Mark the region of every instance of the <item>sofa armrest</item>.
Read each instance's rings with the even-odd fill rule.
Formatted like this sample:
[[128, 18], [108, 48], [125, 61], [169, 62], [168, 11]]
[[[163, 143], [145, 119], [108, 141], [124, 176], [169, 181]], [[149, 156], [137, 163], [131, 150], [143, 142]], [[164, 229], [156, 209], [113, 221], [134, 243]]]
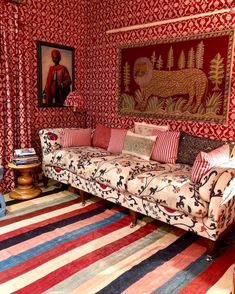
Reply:
[[213, 189], [214, 189], [215, 185], [222, 173], [226, 171], [227, 169], [228, 168], [220, 167], [214, 167], [211, 169], [201, 178], [198, 189], [199, 190], [200, 198], [209, 203], [210, 203]]
[[208, 217], [212, 219], [217, 223], [219, 228], [227, 226], [235, 221], [235, 169], [231, 169], [227, 169], [221, 173], [213, 188], [209, 205]]
[[56, 128], [52, 129], [43, 129], [39, 131], [39, 135], [41, 143], [43, 157], [54, 151], [58, 149], [61, 149], [61, 134], [63, 130], [62, 128]]

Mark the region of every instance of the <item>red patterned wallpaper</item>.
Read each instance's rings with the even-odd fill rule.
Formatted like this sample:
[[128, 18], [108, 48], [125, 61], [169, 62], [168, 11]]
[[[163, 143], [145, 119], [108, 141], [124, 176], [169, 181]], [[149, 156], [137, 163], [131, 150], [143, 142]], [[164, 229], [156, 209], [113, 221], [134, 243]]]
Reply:
[[[21, 35], [22, 40], [28, 49], [27, 60], [27, 78], [31, 80], [28, 83], [28, 94], [31, 98], [31, 132], [35, 143], [35, 147], [39, 148], [39, 142], [38, 131], [43, 128], [54, 127], [75, 127], [83, 125], [84, 117], [81, 115], [73, 113], [71, 108], [62, 107], [42, 108], [38, 108], [37, 87], [37, 77], [36, 40], [44, 41], [75, 47], [75, 87], [83, 89], [85, 74], [83, 61], [85, 60], [86, 51], [84, 47], [84, 39], [86, 35], [84, 23], [85, 15], [85, 8], [83, 0], [77, 1], [59, 0], [61, 1], [53, 0], [49, 1], [45, 0], [36, 1], [32, 0], [25, 0], [23, 4], [19, 5], [19, 12]], [[0, 0], [0, 5], [6, 5], [7, 0]], [[8, 3], [6, 8], [10, 11], [13, 4]]]
[[[131, 127], [135, 119], [139, 121], [142, 119], [117, 115], [118, 86], [118, 48], [123, 45], [130, 44], [137, 44], [140, 42], [147, 42], [150, 40], [160, 40], [170, 38], [200, 34], [207, 32], [231, 29], [235, 23], [235, 15], [228, 13], [208, 16], [203, 18], [191, 19], [149, 28], [110, 34], [105, 31], [128, 26], [153, 22], [160, 20], [192, 15], [220, 9], [230, 8], [234, 6], [234, 1], [210, 0], [190, 0], [186, 1], [178, 0], [171, 1], [167, 0], [156, 1], [144, 0], [133, 0], [129, 1], [121, 0], [116, 0], [102, 1], [90, 0], [87, 6], [88, 37], [86, 46], [88, 59], [86, 86], [86, 93], [88, 93], [90, 105], [90, 110], [89, 123], [93, 125], [98, 122], [113, 126], [118, 126]], [[183, 130], [193, 134], [226, 140], [235, 140], [235, 64], [233, 64], [233, 74], [231, 84], [231, 90], [228, 119], [228, 124], [224, 125], [220, 124], [189, 121], [153, 119], [144, 119], [151, 123], [170, 124], [172, 129]]]
[[[230, 28], [235, 24], [235, 16], [227, 13], [213, 16], [163, 25], [145, 29], [113, 34], [106, 34], [106, 30], [138, 24], [142, 24], [159, 20], [168, 19], [227, 8], [234, 6], [234, 0], [172, 0], [129, 0], [106, 0], [102, 1], [92, 0], [42, 0], [38, 1], [32, 0], [25, 0], [24, 4], [19, 7], [22, 29], [27, 38], [23, 39], [29, 49], [27, 70], [30, 81], [28, 91], [32, 101], [32, 112], [31, 121], [32, 135], [36, 137], [36, 142], [38, 146], [38, 130], [42, 128], [63, 126], [68, 127], [83, 125], [83, 118], [66, 108], [37, 108], [37, 90], [36, 39], [75, 47], [75, 66], [76, 85], [86, 97], [89, 106], [88, 119], [88, 124], [93, 126], [98, 122], [113, 126], [131, 127], [135, 118], [117, 115], [118, 83], [118, 48], [125, 44], [142, 42], [197, 34]], [[174, 129], [180, 129], [192, 133], [226, 140], [235, 138], [235, 64], [233, 68], [232, 88], [229, 107], [228, 125], [218, 125], [211, 123], [154, 119], [146, 120], [152, 123], [168, 123]]]

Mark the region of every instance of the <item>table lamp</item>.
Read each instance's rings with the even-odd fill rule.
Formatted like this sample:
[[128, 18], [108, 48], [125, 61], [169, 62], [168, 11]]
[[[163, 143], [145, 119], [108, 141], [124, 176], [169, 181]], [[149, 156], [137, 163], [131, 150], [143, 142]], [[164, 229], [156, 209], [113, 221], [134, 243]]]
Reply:
[[72, 107], [73, 111], [76, 112], [86, 112], [85, 102], [83, 97], [78, 91], [74, 91], [69, 93], [64, 103], [64, 106]]
[[74, 91], [69, 93], [64, 103], [64, 106], [72, 107], [73, 112], [76, 113], [80, 113], [84, 115], [84, 127], [86, 127], [86, 121], [87, 119], [86, 114], [87, 112], [84, 98], [83, 97], [78, 91]]

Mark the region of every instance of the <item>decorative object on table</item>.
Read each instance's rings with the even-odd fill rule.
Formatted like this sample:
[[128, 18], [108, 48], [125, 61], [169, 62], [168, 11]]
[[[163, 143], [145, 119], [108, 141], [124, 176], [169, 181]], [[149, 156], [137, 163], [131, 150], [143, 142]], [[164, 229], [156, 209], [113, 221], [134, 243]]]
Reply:
[[60, 107], [64, 105], [64, 102], [70, 91], [74, 90], [74, 48], [67, 46], [40, 41], [37, 41], [37, 52], [38, 74], [38, 99], [40, 107]]
[[14, 152], [14, 156], [12, 159], [12, 163], [14, 163], [16, 165], [20, 165], [31, 164], [38, 163], [39, 161], [39, 159], [35, 152], [34, 148], [26, 148], [24, 149], [16, 149]]
[[41, 190], [38, 186], [34, 185], [32, 174], [35, 174], [37, 169], [41, 164], [40, 162], [36, 163], [26, 164], [20, 165], [16, 165], [13, 163], [9, 163], [7, 166], [15, 171], [18, 171], [20, 174], [17, 179], [18, 186], [13, 190], [10, 192], [9, 196], [13, 199], [24, 200], [34, 198], [40, 195], [41, 194]]
[[[0, 217], [5, 215], [6, 213], [6, 206], [5, 202], [4, 197], [1, 192], [1, 189], [0, 192]], [[0, 181], [2, 180], [3, 176], [4, 169], [2, 165], [0, 165]]]
[[176, 119], [198, 120], [225, 123], [227, 119], [227, 113], [232, 59], [234, 31], [230, 30], [188, 37], [184, 37], [172, 40], [163, 40], [157, 43], [150, 43], [138, 45], [130, 45], [124, 46], [120, 49], [119, 66], [120, 77], [119, 84], [119, 113], [123, 115], [128, 115]]

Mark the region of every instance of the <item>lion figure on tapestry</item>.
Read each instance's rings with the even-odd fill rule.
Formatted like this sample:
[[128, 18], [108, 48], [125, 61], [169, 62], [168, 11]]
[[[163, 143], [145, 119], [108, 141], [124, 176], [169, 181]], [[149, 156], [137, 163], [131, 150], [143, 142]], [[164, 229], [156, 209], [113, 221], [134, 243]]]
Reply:
[[203, 97], [207, 94], [208, 80], [206, 74], [202, 70], [195, 68], [189, 68], [185, 69], [168, 71], [162, 70], [157, 70], [153, 69], [153, 65], [149, 58], [145, 57], [140, 57], [135, 61], [133, 73], [135, 82], [140, 88], [142, 95], [142, 99], [137, 101], [136, 102], [136, 109], [143, 111], [145, 110], [148, 103], [148, 99], [152, 96], [163, 98], [168, 98], [173, 96], [182, 95], [188, 95], [188, 100], [184, 107], [183, 111], [189, 111], [192, 113], [196, 113], [200, 105], [203, 101]]

